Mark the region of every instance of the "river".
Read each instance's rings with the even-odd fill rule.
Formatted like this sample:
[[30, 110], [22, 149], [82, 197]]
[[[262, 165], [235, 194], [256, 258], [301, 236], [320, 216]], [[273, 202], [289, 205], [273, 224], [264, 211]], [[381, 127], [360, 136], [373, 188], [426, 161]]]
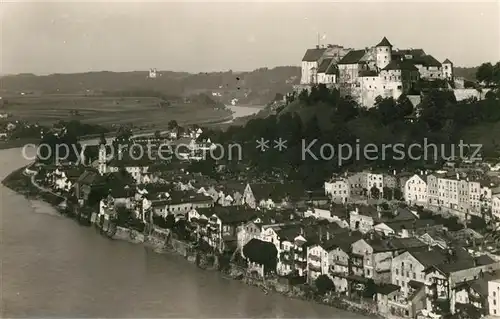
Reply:
[[[235, 317], [258, 318], [364, 318], [363, 316], [308, 302], [290, 299], [274, 293], [266, 295], [258, 288], [247, 286], [242, 283], [221, 278], [218, 273], [200, 270], [177, 255], [156, 254], [140, 245], [110, 240], [96, 233], [94, 229], [80, 226], [74, 221], [61, 216], [48, 205], [42, 202], [29, 200], [0, 185], [1, 217], [1, 318], [52, 317], [74, 318], [79, 317], [122, 318], [126, 317], [161, 318], [224, 318]], [[22, 158], [20, 149], [0, 150], [0, 179], [28, 162]]]
[[265, 107], [266, 106], [253, 106], [255, 105], [248, 106], [228, 105], [225, 106], [232, 111], [233, 111], [233, 119], [223, 123], [224, 124], [233, 122], [233, 120], [239, 117], [243, 117], [251, 115], [257, 113]]

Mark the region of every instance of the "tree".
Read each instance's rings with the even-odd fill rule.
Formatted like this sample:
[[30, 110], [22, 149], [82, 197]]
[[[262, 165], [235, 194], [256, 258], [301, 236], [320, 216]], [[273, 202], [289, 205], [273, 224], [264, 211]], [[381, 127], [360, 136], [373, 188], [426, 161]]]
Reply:
[[479, 82], [483, 82], [489, 85], [494, 81], [494, 69], [492, 64], [488, 62], [489, 63], [484, 63], [480, 66], [478, 68], [476, 74], [476, 78]]
[[116, 207], [116, 224], [119, 226], [123, 227], [127, 227], [131, 225], [132, 221], [134, 218], [133, 212], [129, 209], [128, 209], [124, 206], [121, 205]]
[[392, 200], [394, 195], [394, 193], [393, 189], [388, 187], [384, 187], [383, 190], [383, 198], [387, 200]]
[[372, 186], [371, 190], [370, 188], [370, 193], [371, 197], [375, 199], [379, 199], [380, 197], [380, 191], [376, 186]]
[[173, 214], [168, 214], [165, 218], [165, 223], [164, 225], [166, 229], [172, 229], [174, 227], [175, 223], [175, 218]]
[[179, 126], [177, 122], [178, 121], [172, 120], [168, 122], [167, 126], [169, 130], [172, 130], [178, 128]]
[[243, 248], [243, 253], [246, 258], [251, 262], [253, 262], [263, 266], [264, 268], [264, 272], [268, 273], [276, 271], [278, 252], [274, 244], [267, 242], [262, 241], [254, 238], [249, 241]]
[[299, 97], [299, 101], [305, 104], [309, 104], [309, 94], [307, 90], [305, 89], [303, 89], [299, 94], [298, 99]]
[[335, 290], [335, 286], [333, 282], [327, 275], [323, 274], [319, 276], [318, 276], [315, 281], [315, 285], [317, 289], [318, 294], [322, 296], [323, 295], [328, 292]]
[[158, 130], [157, 129], [154, 133], [154, 137], [158, 139], [161, 138], [161, 132]]
[[485, 230], [487, 226], [487, 225], [484, 219], [477, 216], [471, 215], [467, 226], [474, 230], [478, 231]]
[[394, 188], [393, 191], [394, 195], [394, 199], [398, 200], [402, 200], [403, 198], [403, 194], [400, 188]]
[[97, 206], [100, 202], [103, 199], [107, 197], [109, 193], [109, 189], [105, 187], [100, 186], [93, 186], [90, 191], [87, 199], [86, 204], [87, 205], [91, 207]]
[[365, 286], [365, 288], [363, 292], [364, 297], [369, 298], [371, 298], [375, 295], [376, 291], [376, 285], [373, 279], [369, 278]]

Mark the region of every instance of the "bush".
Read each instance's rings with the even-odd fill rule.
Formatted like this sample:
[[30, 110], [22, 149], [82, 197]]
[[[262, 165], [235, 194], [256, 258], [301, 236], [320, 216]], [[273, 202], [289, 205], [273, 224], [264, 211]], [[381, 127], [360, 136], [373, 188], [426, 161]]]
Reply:
[[468, 227], [469, 227], [472, 229], [477, 231], [484, 230], [486, 229], [487, 225], [484, 219], [477, 216], [472, 215], [471, 217], [470, 215], [470, 219], [468, 223]]
[[326, 275], [322, 274], [323, 275], [318, 276], [315, 281], [315, 287], [316, 285], [318, 295], [323, 295], [328, 292], [333, 291], [335, 288], [333, 281]]
[[277, 250], [275, 246], [271, 243], [262, 241], [257, 239], [251, 239], [243, 248], [243, 255], [251, 261], [264, 266], [264, 272], [268, 273], [276, 271], [277, 261], [278, 261]]

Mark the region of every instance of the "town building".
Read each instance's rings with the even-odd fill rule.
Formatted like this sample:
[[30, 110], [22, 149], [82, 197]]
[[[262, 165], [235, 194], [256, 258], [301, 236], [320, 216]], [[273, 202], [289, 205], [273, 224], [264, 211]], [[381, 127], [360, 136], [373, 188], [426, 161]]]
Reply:
[[460, 289], [461, 285], [465, 282], [474, 280], [484, 273], [490, 273], [500, 269], [500, 263], [492, 259], [486, 255], [476, 257], [471, 255], [464, 248], [457, 248], [448, 250], [446, 261], [442, 263], [435, 263], [425, 269], [426, 301], [426, 311], [435, 315], [441, 315], [446, 312], [448, 307], [443, 308], [443, 302], [449, 303], [449, 309], [452, 314], [455, 314], [457, 300], [456, 289]]
[[487, 285], [488, 295], [488, 314], [492, 316], [500, 316], [500, 276], [496, 275], [488, 281]]
[[329, 181], [324, 184], [325, 193], [331, 198], [333, 202], [338, 203], [346, 203], [350, 195], [350, 190], [349, 183], [348, 179], [339, 177], [335, 177]]
[[427, 188], [426, 177], [419, 175], [415, 174], [410, 178], [406, 181], [405, 186], [404, 194], [405, 200], [408, 204], [427, 204]]

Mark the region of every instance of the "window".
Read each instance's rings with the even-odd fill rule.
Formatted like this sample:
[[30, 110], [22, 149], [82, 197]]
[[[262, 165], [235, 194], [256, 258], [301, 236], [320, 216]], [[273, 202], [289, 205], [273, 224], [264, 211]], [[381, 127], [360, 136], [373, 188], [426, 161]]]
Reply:
[[396, 275], [399, 275], [399, 271], [400, 270], [396, 269], [395, 270]]
[[412, 278], [415, 280], [416, 278], [416, 274], [414, 271], [413, 274]]

